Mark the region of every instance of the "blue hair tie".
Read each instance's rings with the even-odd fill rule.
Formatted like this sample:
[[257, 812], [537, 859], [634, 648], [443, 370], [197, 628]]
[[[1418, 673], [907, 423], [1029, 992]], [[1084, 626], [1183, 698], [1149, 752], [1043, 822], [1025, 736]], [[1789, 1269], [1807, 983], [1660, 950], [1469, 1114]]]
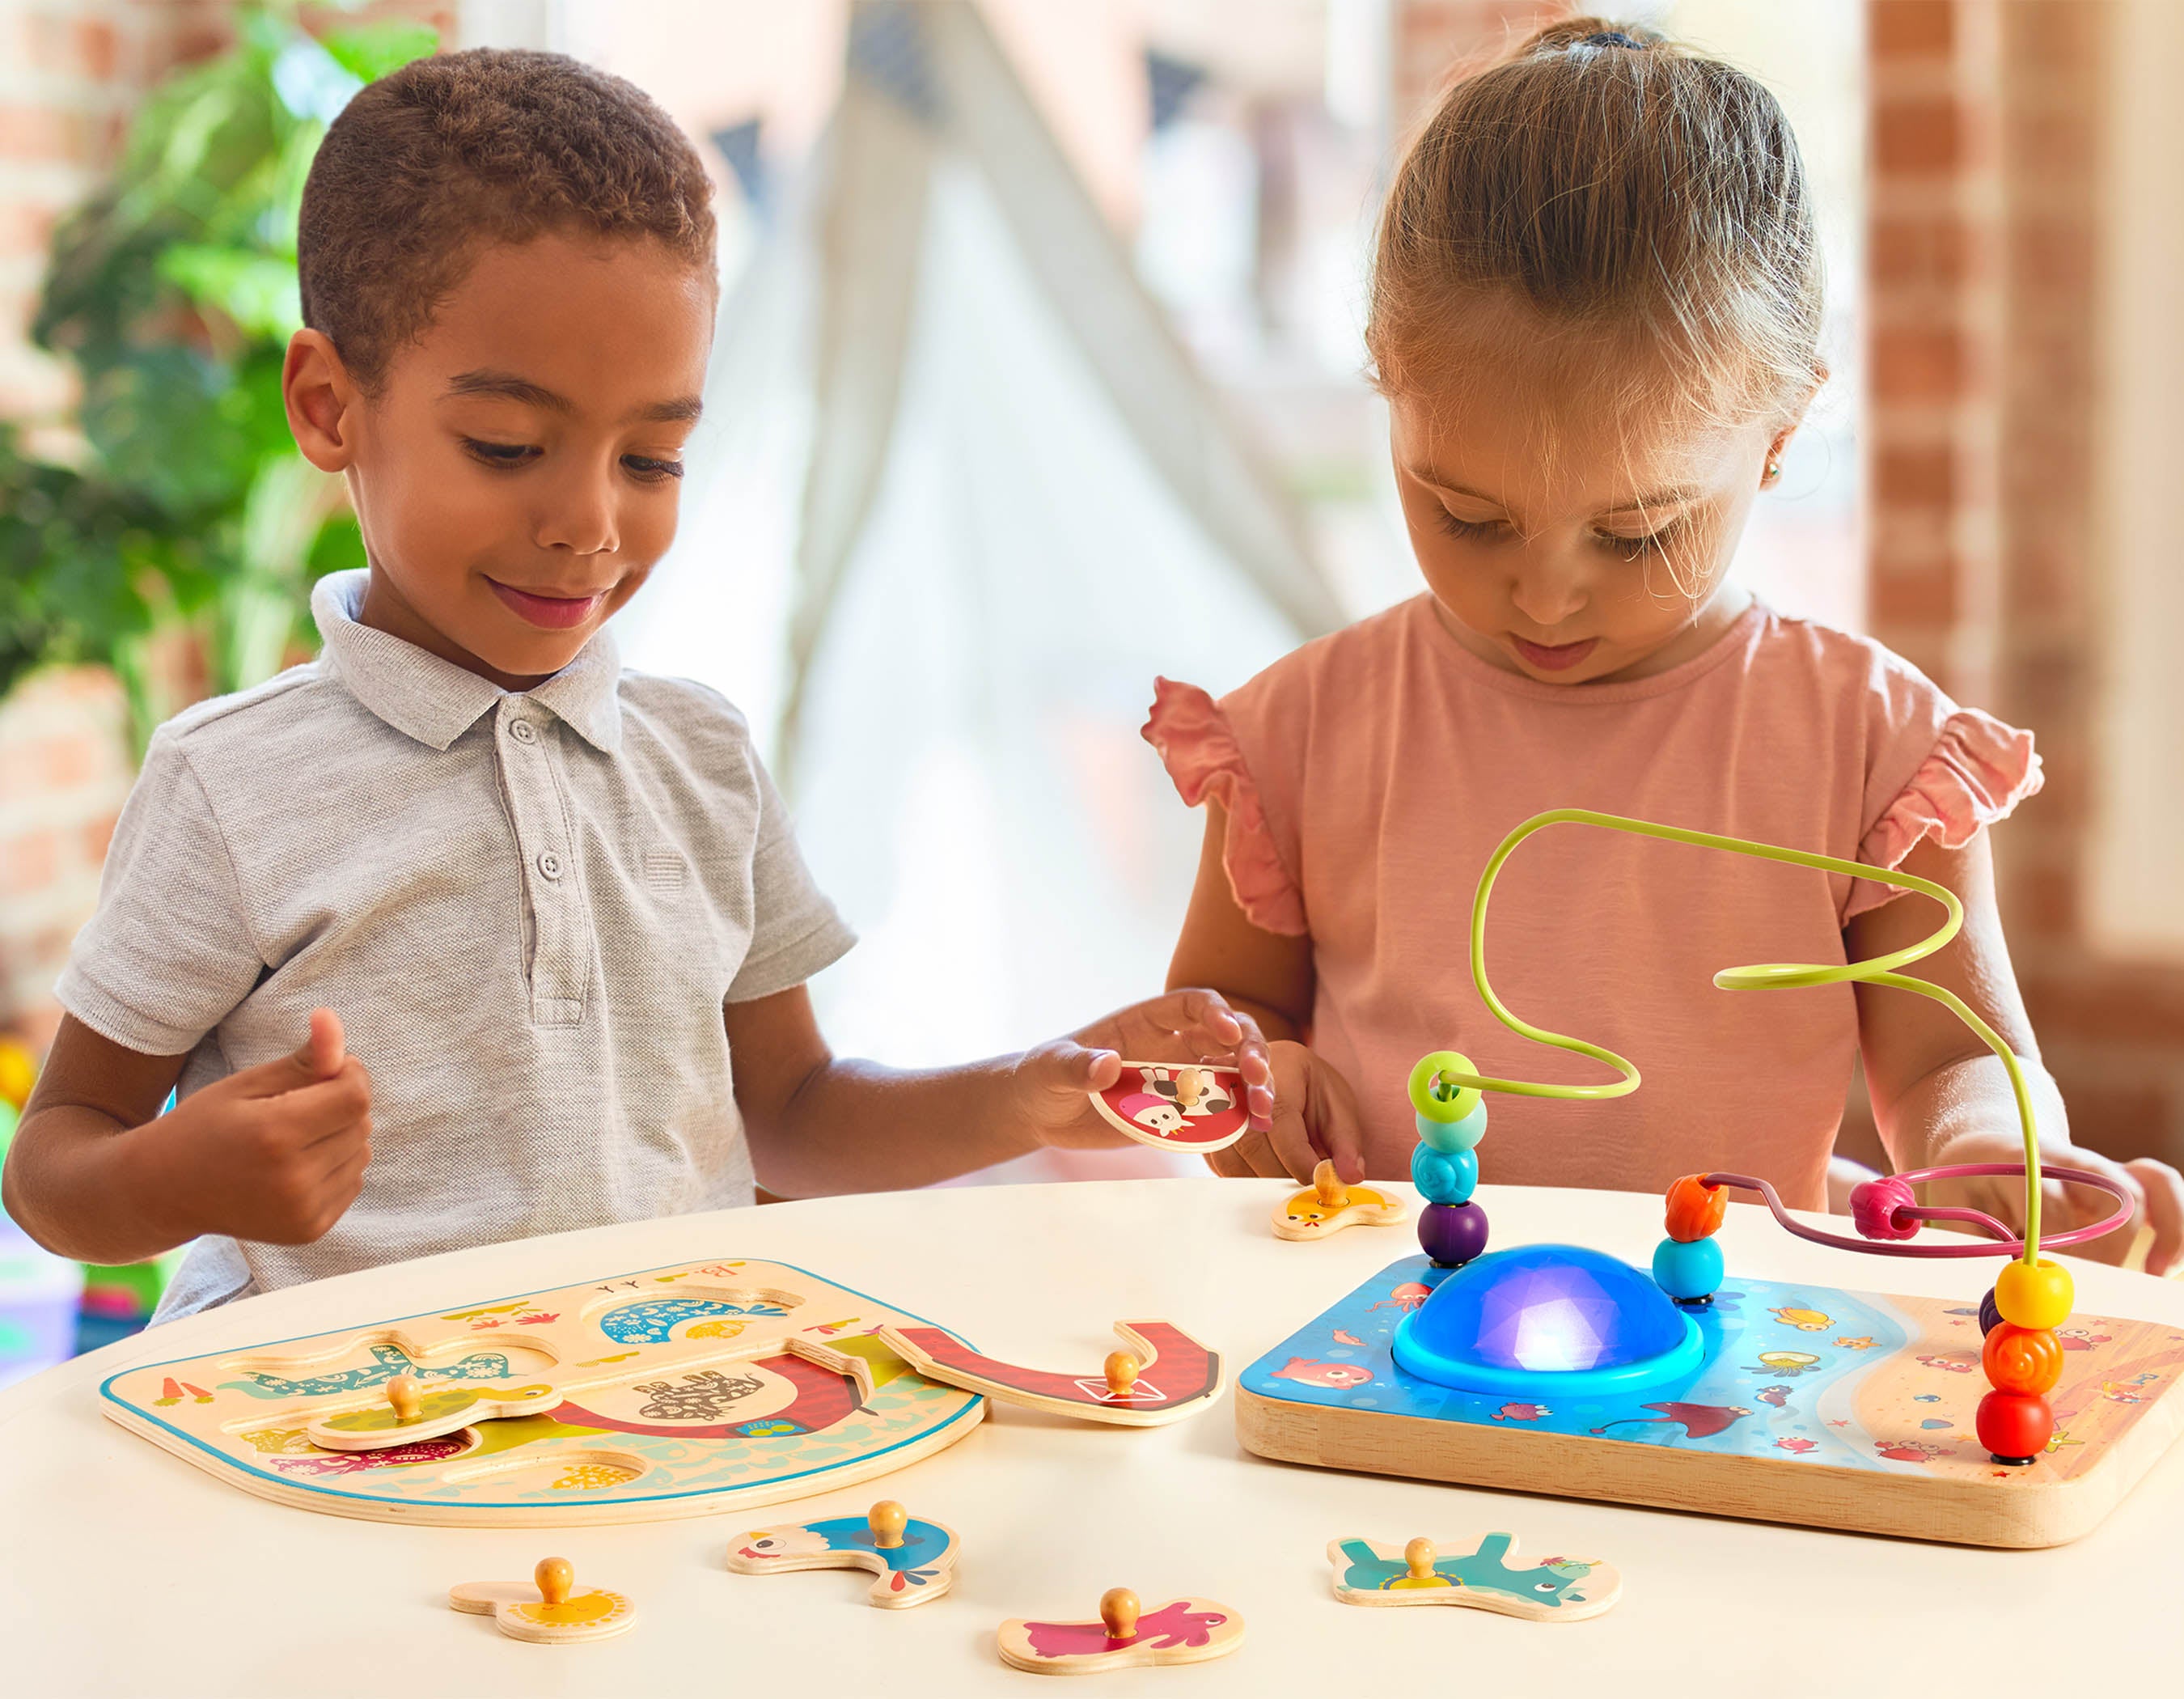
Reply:
[[1597, 31], [1581, 39], [1580, 45], [1599, 47], [1615, 47], [1634, 49], [1642, 49], [1643, 43], [1621, 31]]

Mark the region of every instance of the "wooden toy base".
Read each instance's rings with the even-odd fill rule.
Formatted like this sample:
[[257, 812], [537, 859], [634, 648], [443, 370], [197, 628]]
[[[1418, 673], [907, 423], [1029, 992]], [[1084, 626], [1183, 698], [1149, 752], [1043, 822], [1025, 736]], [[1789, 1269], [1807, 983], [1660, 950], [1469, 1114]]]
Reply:
[[1974, 1433], [1975, 1409], [1985, 1392], [1976, 1304], [1730, 1278], [1709, 1307], [1692, 1312], [1706, 1341], [1704, 1365], [1690, 1381], [1633, 1395], [1541, 1404], [1468, 1395], [1415, 1379], [1396, 1367], [1390, 1352], [1396, 1324], [1447, 1274], [1417, 1256], [1392, 1265], [1248, 1368], [1238, 1380], [1236, 1430], [1245, 1447], [1263, 1457], [1312, 1465], [1972, 1545], [2031, 1548], [2067, 1543], [2098, 1525], [2183, 1429], [2184, 1332], [2167, 1325], [2075, 1315], [2062, 1328], [2066, 1372], [2050, 1397], [2058, 1428], [2045, 1455], [2022, 1468], [1995, 1464]]
[[[979, 1395], [924, 1379], [875, 1335], [881, 1327], [923, 1319], [788, 1265], [733, 1260], [668, 1267], [370, 1326], [122, 1371], [102, 1384], [103, 1408], [119, 1424], [231, 1485], [278, 1502], [352, 1518], [457, 1526], [553, 1526], [639, 1521], [706, 1514], [832, 1490], [894, 1470], [969, 1435], [986, 1408]], [[546, 1382], [560, 1394], [552, 1407], [377, 1450], [345, 1451], [314, 1446], [308, 1430], [326, 1418], [385, 1408], [387, 1382], [405, 1373], [425, 1385], [501, 1392]]]

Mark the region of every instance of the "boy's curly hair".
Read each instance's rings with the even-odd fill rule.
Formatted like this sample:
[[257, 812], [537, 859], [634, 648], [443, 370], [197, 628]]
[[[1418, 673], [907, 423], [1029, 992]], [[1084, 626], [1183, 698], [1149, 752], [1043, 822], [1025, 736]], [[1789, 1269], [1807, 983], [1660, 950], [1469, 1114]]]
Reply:
[[635, 85], [562, 55], [526, 50], [476, 49], [417, 60], [361, 90], [333, 122], [313, 162], [303, 194], [298, 241], [299, 286], [304, 323], [326, 334], [366, 393], [377, 390], [397, 350], [424, 331], [482, 243], [524, 242], [551, 230], [656, 241], [710, 276], [716, 264], [710, 183], [694, 148], [660, 107]]

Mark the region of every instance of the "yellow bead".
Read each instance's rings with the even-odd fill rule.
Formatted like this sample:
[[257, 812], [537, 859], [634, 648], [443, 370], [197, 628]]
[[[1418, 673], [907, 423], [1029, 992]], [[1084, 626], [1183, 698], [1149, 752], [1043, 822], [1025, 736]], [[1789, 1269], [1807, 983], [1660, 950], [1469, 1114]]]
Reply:
[[2055, 1329], [2070, 1317], [2074, 1301], [2074, 1285], [2068, 1270], [2045, 1259], [2029, 1267], [2020, 1258], [2004, 1266], [1995, 1284], [1995, 1304], [2003, 1319], [2015, 1327], [2033, 1330]]

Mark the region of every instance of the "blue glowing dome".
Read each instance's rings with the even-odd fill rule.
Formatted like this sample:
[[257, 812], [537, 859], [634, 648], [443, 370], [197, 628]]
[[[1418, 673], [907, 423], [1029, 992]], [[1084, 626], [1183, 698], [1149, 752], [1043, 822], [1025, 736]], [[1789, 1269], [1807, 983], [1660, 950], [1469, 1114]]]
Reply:
[[1697, 1327], [1648, 1277], [1613, 1256], [1580, 1246], [1540, 1243], [1489, 1253], [1446, 1275], [1418, 1310], [1402, 1319], [1393, 1342], [1396, 1362], [1407, 1373], [1437, 1384], [1479, 1394], [1540, 1398], [1620, 1393], [1650, 1388], [1697, 1372], [1704, 1352]]

